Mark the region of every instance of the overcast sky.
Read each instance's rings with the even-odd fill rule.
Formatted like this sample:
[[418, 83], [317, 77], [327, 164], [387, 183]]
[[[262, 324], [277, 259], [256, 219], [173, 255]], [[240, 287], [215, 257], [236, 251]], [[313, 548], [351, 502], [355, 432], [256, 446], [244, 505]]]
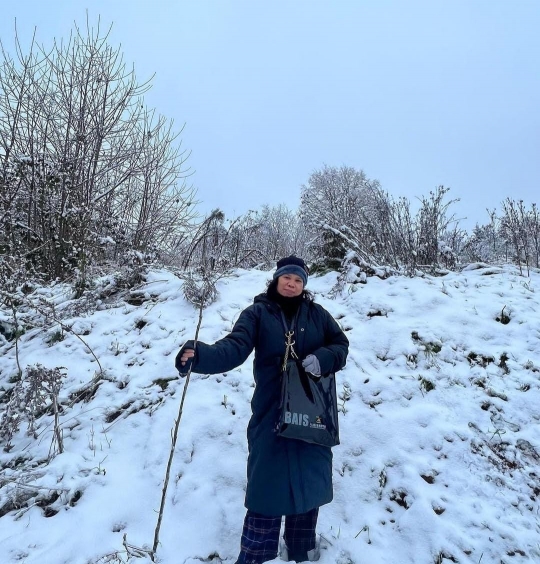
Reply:
[[464, 227], [487, 222], [486, 208], [499, 208], [506, 196], [534, 203], [540, 188], [540, 0], [127, 0], [19, 0], [2, 6], [0, 37], [8, 49], [12, 49], [15, 17], [23, 43], [35, 26], [41, 42], [68, 36], [74, 22], [85, 25], [87, 8], [92, 23], [100, 16], [104, 27], [113, 24], [109, 44], [121, 47], [127, 62], [132, 62], [141, 81], [155, 74], [146, 102], [184, 128], [183, 146], [192, 151], [189, 161], [203, 212], [219, 206], [230, 217], [267, 203], [298, 206], [301, 185], [324, 164], [359, 168], [394, 196], [424, 196], [440, 184], [450, 187], [450, 197], [462, 199], [453, 209], [459, 217], [468, 217]]

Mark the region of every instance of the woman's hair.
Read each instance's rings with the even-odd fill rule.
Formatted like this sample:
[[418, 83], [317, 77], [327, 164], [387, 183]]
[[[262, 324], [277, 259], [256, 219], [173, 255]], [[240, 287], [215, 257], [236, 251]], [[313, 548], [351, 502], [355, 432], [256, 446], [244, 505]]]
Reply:
[[[270, 280], [267, 283], [266, 294], [272, 293], [272, 291], [277, 292], [277, 290], [278, 278]], [[302, 296], [305, 300], [309, 302], [314, 301], [314, 295], [310, 290], [304, 289], [303, 288]]]

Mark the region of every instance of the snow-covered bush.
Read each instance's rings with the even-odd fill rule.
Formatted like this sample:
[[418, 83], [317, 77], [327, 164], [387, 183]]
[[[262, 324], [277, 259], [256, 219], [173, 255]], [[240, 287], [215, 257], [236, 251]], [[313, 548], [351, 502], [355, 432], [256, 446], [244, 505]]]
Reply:
[[0, 440], [5, 443], [4, 450], [10, 450], [12, 437], [18, 432], [23, 421], [28, 423], [27, 434], [35, 437], [36, 431], [36, 420], [48, 410], [55, 416], [54, 435], [54, 440], [58, 441], [58, 448], [61, 453], [63, 450], [58, 417], [59, 410], [58, 397], [62, 384], [62, 380], [65, 376], [64, 368], [60, 367], [49, 369], [39, 364], [27, 367], [22, 377], [16, 381], [9, 394], [9, 399], [0, 420]]

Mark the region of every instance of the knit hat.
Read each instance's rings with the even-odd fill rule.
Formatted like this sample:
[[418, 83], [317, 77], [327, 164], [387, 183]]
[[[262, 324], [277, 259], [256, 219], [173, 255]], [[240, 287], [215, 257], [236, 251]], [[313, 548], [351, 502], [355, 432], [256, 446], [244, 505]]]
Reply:
[[298, 276], [302, 279], [304, 287], [307, 285], [308, 275], [309, 271], [305, 263], [302, 259], [295, 256], [291, 256], [280, 259], [277, 263], [277, 269], [273, 276], [274, 280], [285, 274], [293, 274]]

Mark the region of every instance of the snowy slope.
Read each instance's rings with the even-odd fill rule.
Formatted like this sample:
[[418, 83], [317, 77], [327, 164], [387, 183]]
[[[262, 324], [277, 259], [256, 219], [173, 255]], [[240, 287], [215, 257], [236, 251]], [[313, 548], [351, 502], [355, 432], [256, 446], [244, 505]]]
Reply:
[[[321, 508], [318, 531], [321, 536], [321, 564], [498, 563], [540, 562], [540, 273], [525, 279], [512, 267], [472, 269], [438, 278], [370, 278], [367, 284], [346, 288], [341, 297], [329, 298], [337, 275], [310, 278], [308, 287], [340, 323], [352, 343], [347, 366], [337, 377], [342, 444], [334, 449], [335, 502]], [[21, 366], [39, 363], [49, 368], [65, 367], [66, 375], [61, 394], [64, 452], [47, 463], [52, 441], [53, 417], [48, 413], [37, 421], [37, 438], [28, 437], [24, 423], [9, 452], [0, 451], [0, 563], [38, 564], [127, 562], [123, 540], [138, 547], [152, 547], [170, 441], [184, 382], [176, 378], [173, 359], [180, 345], [194, 335], [198, 312], [182, 298], [181, 281], [168, 271], [153, 271], [142, 289], [146, 301], [141, 305], [103, 303], [97, 312], [64, 319], [82, 339], [67, 330], [60, 341], [57, 330], [29, 330], [19, 341]], [[247, 450], [245, 435], [253, 386], [250, 358], [241, 368], [219, 376], [192, 375], [173, 464], [158, 553], [160, 563], [173, 564], [191, 561], [236, 561], [244, 512], [243, 504]], [[219, 283], [219, 300], [205, 310], [200, 338], [210, 343], [229, 332], [240, 311], [265, 287], [269, 272], [239, 271]], [[0, 340], [0, 390], [10, 390], [16, 369], [14, 344]], [[44, 299], [54, 300], [59, 315], [73, 307], [66, 286], [39, 289]], [[96, 382], [97, 362], [84, 343], [88, 343], [105, 372]], [[500, 323], [502, 313], [510, 318], [507, 324]]]

